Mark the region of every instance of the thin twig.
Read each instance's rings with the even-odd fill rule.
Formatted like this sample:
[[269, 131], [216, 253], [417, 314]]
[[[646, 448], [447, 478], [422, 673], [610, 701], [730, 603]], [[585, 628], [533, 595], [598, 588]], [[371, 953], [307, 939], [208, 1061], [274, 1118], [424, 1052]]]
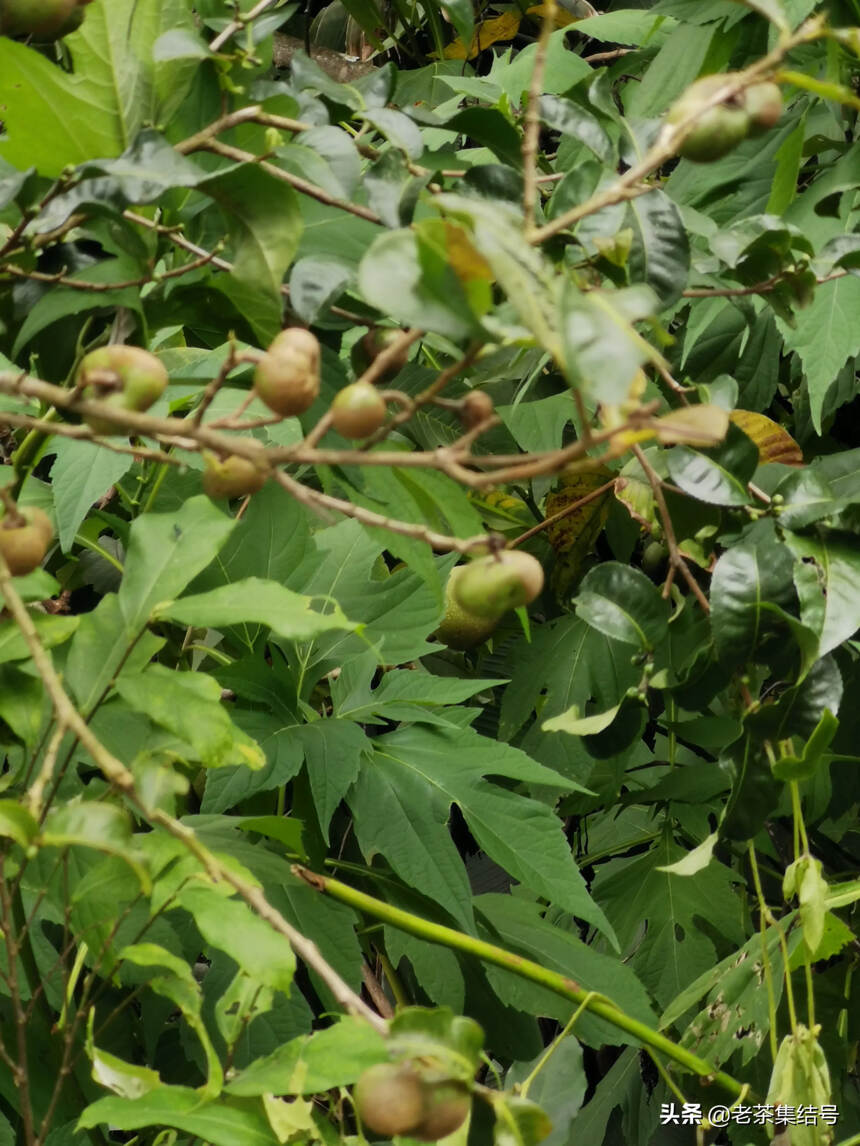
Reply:
[[235, 33], [240, 31], [250, 22], [275, 4], [278, 0], [260, 0], [257, 4], [244, 16], [230, 22], [210, 43], [210, 50], [214, 53], [219, 51], [223, 46]]
[[603, 496], [606, 492], [614, 487], [616, 479], [615, 477], [598, 488], [578, 499], [561, 510], [540, 522], [509, 543], [508, 548], [515, 548], [547, 528], [582, 508], [593, 501]]
[[[710, 615], [710, 603], [698, 583], [693, 576], [678, 545], [671, 517], [666, 503], [661, 479], [650, 463], [639, 445], [633, 445], [632, 450], [649, 480], [662, 522], [670, 559], [671, 565], [680, 572], [705, 614]], [[663, 590], [663, 596], [668, 598], [671, 582], [668, 577]]]
[[540, 133], [540, 97], [546, 65], [548, 48], [557, 10], [557, 0], [544, 0], [542, 21], [528, 95], [522, 149], [523, 175], [523, 209], [525, 234], [529, 238], [536, 226], [536, 211], [538, 192], [536, 180], [538, 148]]

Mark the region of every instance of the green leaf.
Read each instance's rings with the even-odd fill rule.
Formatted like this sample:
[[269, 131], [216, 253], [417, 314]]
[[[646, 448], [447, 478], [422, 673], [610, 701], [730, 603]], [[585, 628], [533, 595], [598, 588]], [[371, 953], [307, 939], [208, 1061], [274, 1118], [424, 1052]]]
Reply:
[[759, 463], [759, 449], [744, 432], [732, 423], [722, 444], [711, 449], [694, 449], [684, 446], [676, 446], [666, 454], [668, 470], [673, 481], [686, 493], [700, 501], [720, 506], [738, 506], [747, 504], [752, 500], [747, 486]]
[[240, 1096], [251, 1096], [269, 1093], [278, 1095], [313, 1094], [354, 1083], [365, 1068], [390, 1058], [386, 1041], [366, 1020], [353, 1017], [342, 1017], [332, 1026], [308, 1036], [291, 1040], [270, 1055], [250, 1065], [227, 1085], [227, 1093]]
[[[716, 955], [713, 941], [696, 921], [706, 919], [716, 933], [736, 941], [743, 939], [741, 906], [732, 888], [735, 877], [730, 870], [714, 862], [695, 873], [682, 877], [667, 873], [664, 869], [684, 856], [685, 852], [665, 834], [659, 844], [644, 856], [631, 859], [618, 859], [601, 866], [594, 882], [594, 893], [618, 933], [623, 953], [632, 968], [664, 1008], [700, 974], [712, 965]], [[647, 921], [647, 932], [642, 936], [643, 921]]]
[[214, 1146], [235, 1146], [240, 1142], [245, 1146], [280, 1146], [260, 1102], [221, 1098], [217, 1101], [203, 1101], [199, 1091], [177, 1086], [164, 1086], [135, 1099], [114, 1097], [101, 1099], [85, 1108], [78, 1122], [78, 1128], [85, 1129], [103, 1125], [118, 1130], [129, 1131], [151, 1127], [173, 1127], [191, 1136], [196, 1136]]
[[[218, 203], [224, 213], [231, 243], [233, 268], [226, 283], [233, 282], [239, 287], [244, 305], [257, 304], [250, 320], [261, 343], [266, 346], [281, 329], [282, 298], [281, 289], [286, 272], [297, 250], [303, 226], [296, 191], [252, 164], [218, 175], [202, 187]], [[226, 281], [220, 279], [215, 282], [224, 290]]]
[[[649, 1025], [654, 1022], [647, 992], [635, 973], [616, 956], [602, 953], [582, 942], [576, 933], [564, 926], [554, 926], [543, 914], [539, 904], [515, 897], [490, 894], [478, 896], [474, 903], [479, 919], [485, 920], [495, 941], [512, 950], [573, 978], [583, 989], [597, 992], [611, 999], [623, 1010]], [[514, 1006], [566, 1022], [573, 1010], [571, 1003], [551, 994], [546, 989], [514, 977], [510, 972], [494, 968], [487, 968], [488, 977], [501, 998]], [[576, 1024], [577, 1036], [590, 1045], [599, 1046], [608, 1038], [616, 1039], [626, 1037], [604, 1021], [584, 1012]]]
[[110, 855], [116, 855], [130, 866], [137, 876], [143, 891], [149, 891], [149, 877], [133, 846], [131, 824], [128, 815], [116, 805], [78, 799], [51, 810], [45, 820], [38, 841], [41, 846], [62, 848], [73, 846], [92, 848]]
[[765, 637], [774, 632], [777, 622], [767, 609], [769, 605], [788, 610], [794, 606], [793, 565], [789, 551], [774, 538], [765, 538], [757, 543], [749, 541], [733, 546], [722, 555], [713, 572], [710, 595], [711, 607], [710, 620], [717, 657], [723, 663], [735, 667], [745, 664], [754, 654]]
[[[75, 616], [43, 616], [35, 615], [33, 620], [40, 642], [44, 647], [49, 648], [62, 644], [74, 634], [80, 622], [80, 618]], [[22, 633], [14, 621], [10, 619], [0, 622], [0, 664], [12, 661], [29, 660], [30, 651]]]
[[655, 586], [640, 570], [615, 562], [605, 562], [591, 570], [583, 581], [575, 602], [576, 613], [583, 620], [606, 636], [645, 649], [653, 649], [664, 637], [668, 629], [669, 603], [663, 599]]
[[132, 456], [120, 454], [72, 439], [59, 439], [51, 445], [56, 455], [51, 474], [51, 480], [60, 546], [67, 553], [71, 547], [81, 523], [94, 503], [103, 495], [127, 472], [133, 461]]
[[786, 543], [799, 561], [813, 561], [819, 578], [810, 594], [802, 597], [801, 620], [818, 634], [820, 657], [835, 649], [854, 634], [860, 625], [860, 596], [857, 592], [860, 558], [856, 546], [840, 538], [823, 536], [819, 538], [791, 533], [786, 533]]
[[572, 385], [579, 386], [596, 401], [618, 405], [627, 399], [637, 372], [644, 363], [661, 360], [659, 355], [632, 324], [655, 313], [657, 299], [649, 286], [641, 285], [612, 292], [597, 290], [581, 291], [570, 279], [562, 285], [559, 315], [565, 374]]
[[70, 647], [67, 665], [69, 686], [83, 714], [88, 716], [113, 682], [122, 675], [139, 673], [162, 648], [166, 640], [148, 631], [140, 635], [128, 632], [125, 626], [118, 596], [114, 593], [107, 593], [92, 612], [84, 615]]
[[634, 240], [627, 263], [632, 281], [645, 283], [653, 289], [663, 308], [667, 308], [677, 301], [686, 285], [690, 267], [690, 250], [688, 236], [678, 207], [663, 191], [657, 190], [630, 200], [624, 224], [633, 230]]
[[539, 102], [540, 117], [549, 128], [579, 140], [602, 161], [607, 161], [612, 153], [611, 143], [601, 123], [593, 113], [569, 99], [553, 95], [542, 95]]
[[779, 323], [786, 348], [796, 353], [801, 361], [809, 390], [810, 411], [814, 428], [820, 434], [822, 430], [822, 413], [827, 393], [846, 361], [860, 353], [860, 333], [852, 319], [860, 304], [860, 279], [849, 275], [817, 288], [811, 304], [796, 315], [793, 329]]
[[23, 847], [27, 847], [38, 835], [39, 827], [32, 815], [20, 804], [14, 800], [0, 800], [0, 837], [13, 840]]
[[276, 931], [243, 901], [228, 897], [210, 887], [187, 885], [178, 894], [178, 904], [190, 912], [196, 925], [207, 944], [228, 954], [251, 978], [265, 986], [289, 995], [295, 969], [295, 957], [287, 939]]
[[196, 758], [205, 766], [212, 767], [240, 764], [252, 769], [261, 769], [265, 761], [262, 750], [233, 723], [221, 698], [221, 687], [215, 679], [199, 672], [181, 672], [153, 663], [140, 675], [126, 675], [116, 683], [117, 692], [131, 708], [145, 714], [155, 723], [167, 729], [191, 746]]
[[137, 518], [131, 529], [126, 568], [118, 598], [127, 631], [135, 635], [147, 622], [156, 604], [173, 600], [216, 555], [236, 524], [214, 506], [208, 497], [201, 495], [188, 500], [175, 513], [145, 514]]
[[288, 640], [308, 640], [332, 630], [355, 631], [359, 626], [346, 618], [339, 606], [320, 602], [321, 607], [328, 609], [327, 613], [315, 611], [311, 598], [293, 592], [274, 582], [252, 577], [204, 593], [183, 598], [158, 611], [160, 616], [195, 627], [209, 626], [218, 628], [251, 622], [270, 627], [272, 632]]
[[[468, 920], [471, 913], [460, 864], [440, 841], [449, 838], [444, 828], [451, 803], [457, 803], [478, 845], [513, 877], [535, 891], [606, 932], [603, 914], [590, 899], [553, 813], [548, 806], [487, 781], [487, 774], [568, 790], [572, 784], [512, 746], [502, 746], [471, 731], [415, 726], [404, 728], [380, 738], [373, 764], [364, 768], [354, 791], [362, 791], [361, 815], [355, 806], [356, 828], [365, 855], [380, 849], [408, 883], [435, 896], [434, 885], [442, 886], [438, 873], [431, 882], [423, 865], [432, 863], [435, 870], [440, 854], [450, 856], [444, 907], [458, 910], [458, 918]], [[433, 844], [415, 839], [415, 851], [406, 843], [410, 835], [428, 830], [428, 804], [433, 816]], [[396, 862], [390, 852], [397, 847]]]
[[410, 230], [397, 230], [382, 235], [375, 240], [362, 259], [358, 271], [359, 287], [366, 301], [386, 315], [407, 326], [417, 326], [456, 339], [477, 335], [479, 328], [453, 269], [443, 262], [433, 273], [424, 263], [422, 246], [417, 235]]

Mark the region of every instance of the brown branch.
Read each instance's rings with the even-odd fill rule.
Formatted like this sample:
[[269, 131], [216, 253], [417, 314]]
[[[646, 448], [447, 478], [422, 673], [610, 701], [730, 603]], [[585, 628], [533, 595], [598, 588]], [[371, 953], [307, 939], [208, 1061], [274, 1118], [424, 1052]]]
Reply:
[[213, 261], [216, 256], [215, 252], [203, 252], [199, 258], [182, 266], [163, 272], [153, 272], [145, 277], [123, 281], [99, 283], [68, 277], [64, 271], [53, 274], [29, 271], [11, 264], [0, 265], [0, 274], [52, 285], [59, 285], [90, 293], [104, 293], [157, 283], [185, 275]]
[[820, 17], [814, 17], [805, 22], [796, 32], [781, 39], [772, 51], [745, 70], [726, 78], [726, 83], [702, 101], [694, 111], [676, 124], [666, 124], [655, 143], [638, 163], [634, 164], [609, 187], [596, 192], [584, 201], [532, 232], [528, 241], [538, 244], [572, 226], [581, 219], [617, 203], [627, 201], [653, 189], [651, 185], [642, 183], [677, 153], [679, 146], [705, 112], [736, 96], [748, 87], [770, 76], [791, 48], [820, 38], [824, 33], [824, 23]]
[[542, 20], [528, 95], [522, 146], [523, 180], [523, 203], [524, 231], [528, 239], [536, 228], [536, 210], [538, 195], [536, 179], [540, 129], [540, 96], [546, 65], [547, 53], [552, 31], [554, 27], [558, 0], [544, 0]]
[[425, 526], [392, 519], [346, 500], [311, 489], [281, 471], [276, 471], [273, 476], [276, 481], [297, 500], [312, 510], [332, 510], [358, 521], [367, 526], [383, 529], [389, 532], [423, 541], [437, 551], [465, 553], [491, 543], [491, 536], [487, 534], [464, 539], [438, 533]]
[[[690, 298], [731, 297], [738, 297], [768, 293], [772, 291], [790, 276], [790, 272], [783, 271], [769, 279], [748, 287], [726, 288], [692, 288], [682, 292], [683, 297]], [[816, 285], [821, 285], [848, 275], [850, 271], [844, 268], [839, 268], [829, 274], [816, 278]]]
[[[632, 450], [648, 479], [659, 511], [669, 552], [670, 565], [679, 571], [706, 615], [710, 615], [710, 604], [698, 583], [693, 576], [678, 545], [672, 522], [665, 499], [662, 481], [650, 463], [639, 445], [633, 445]], [[668, 577], [663, 590], [663, 596], [668, 598], [672, 582]]]
[[221, 133], [250, 122], [296, 133], [300, 133], [311, 129], [311, 124], [285, 117], [273, 115], [263, 112], [261, 105], [250, 105], [221, 117], [198, 132], [179, 143], [174, 145], [174, 149], [184, 155], [203, 149]]
[[213, 139], [200, 143], [198, 149], [205, 150], [236, 162], [255, 165], [274, 178], [291, 186], [294, 190], [328, 206], [334, 207], [378, 225], [382, 225], [382, 219], [371, 209], [334, 196], [322, 188], [273, 164], [251, 152], [240, 149]]

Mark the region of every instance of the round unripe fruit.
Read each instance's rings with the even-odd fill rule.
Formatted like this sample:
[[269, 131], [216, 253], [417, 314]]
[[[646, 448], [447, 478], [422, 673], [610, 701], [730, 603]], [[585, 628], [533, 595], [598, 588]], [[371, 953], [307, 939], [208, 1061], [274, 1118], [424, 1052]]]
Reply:
[[645, 547], [642, 554], [641, 563], [642, 570], [650, 577], [657, 577], [664, 572], [669, 555], [668, 548], [660, 541], [650, 541]]
[[492, 398], [483, 391], [475, 390], [466, 395], [463, 399], [460, 411], [461, 420], [467, 429], [472, 429], [489, 418], [494, 412], [494, 406]]
[[478, 616], [462, 608], [455, 596], [454, 589], [456, 582], [466, 570], [468, 566], [457, 566], [451, 572], [446, 586], [445, 601], [445, 614], [434, 636], [449, 647], [461, 651], [470, 649], [486, 641], [498, 624], [498, 617], [488, 618]]
[[[144, 412], [154, 404], [164, 391], [169, 380], [168, 373], [158, 358], [142, 348], [123, 345], [112, 345], [92, 351], [81, 362], [77, 377], [77, 384], [83, 387], [83, 397], [89, 400], [94, 399], [121, 410]], [[86, 414], [83, 419], [96, 433], [107, 434], [123, 433], [122, 428], [95, 415]]]
[[41, 40], [51, 40], [67, 34], [79, 26], [83, 18], [82, 8], [91, 0], [0, 0], [0, 33], [7, 35], [32, 36]]
[[381, 1062], [364, 1071], [355, 1085], [354, 1094], [355, 1105], [363, 1126], [375, 1133], [387, 1137], [410, 1134], [420, 1124], [425, 1112], [425, 1090], [419, 1075], [407, 1066]]
[[[361, 376], [376, 360], [382, 352], [400, 339], [403, 331], [392, 328], [371, 328], [352, 348], [350, 354], [351, 363], [357, 376]], [[377, 381], [390, 381], [401, 371], [408, 361], [409, 347], [404, 347], [394, 358], [382, 373], [377, 377]]]
[[294, 416], [305, 412], [318, 397], [320, 388], [320, 345], [313, 333], [299, 326], [283, 331], [276, 337], [256, 367], [254, 383], [257, 394], [270, 409], [283, 417]]
[[18, 576], [30, 573], [40, 565], [44, 558], [53, 536], [53, 526], [45, 513], [37, 507], [19, 507], [17, 511], [19, 519], [17, 524], [8, 512], [0, 522], [0, 549], [13, 576]]
[[769, 81], [754, 85], [746, 90], [743, 97], [744, 109], [749, 117], [750, 123], [748, 134], [752, 137], [760, 136], [775, 126], [781, 117], [783, 110], [783, 101], [780, 89], [776, 83]]
[[252, 461], [237, 455], [231, 455], [221, 461], [213, 452], [204, 452], [205, 464], [203, 483], [204, 491], [212, 498], [233, 498], [258, 492], [266, 483], [266, 472]]
[[528, 604], [538, 596], [544, 585], [544, 573], [540, 562], [531, 555], [519, 550], [505, 550], [498, 554], [480, 559], [464, 567], [464, 571], [454, 584], [452, 592], [459, 606], [478, 618], [498, 618], [505, 612]]
[[382, 425], [386, 415], [385, 401], [372, 384], [360, 381], [346, 386], [336, 396], [331, 405], [332, 424], [336, 431], [348, 439], [361, 439], [367, 437]]
[[[735, 103], [729, 102], [715, 105], [702, 112], [698, 117], [679, 146], [679, 152], [683, 157], [696, 162], [712, 162], [726, 155], [745, 139], [749, 131], [750, 120], [745, 108]], [[724, 75], [708, 75], [691, 85], [670, 110], [666, 120], [670, 124], [678, 124], [697, 113], [704, 103], [726, 84], [728, 76]]]
[[418, 1126], [412, 1131], [410, 1136], [421, 1141], [434, 1142], [451, 1134], [459, 1128], [469, 1115], [471, 1107], [471, 1097], [467, 1087], [464, 1083], [456, 1081], [445, 1081], [425, 1086], [425, 1114]]

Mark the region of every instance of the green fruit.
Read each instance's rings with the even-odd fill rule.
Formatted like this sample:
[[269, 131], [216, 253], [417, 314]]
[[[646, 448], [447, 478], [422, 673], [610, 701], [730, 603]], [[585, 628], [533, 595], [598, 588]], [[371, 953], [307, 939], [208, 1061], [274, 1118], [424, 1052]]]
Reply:
[[417, 1073], [408, 1066], [381, 1062], [364, 1071], [355, 1085], [354, 1094], [355, 1105], [363, 1126], [375, 1133], [387, 1137], [409, 1134], [418, 1126], [424, 1116], [425, 1091], [421, 1080]]
[[222, 460], [208, 450], [203, 454], [206, 462], [203, 477], [203, 489], [212, 498], [233, 498], [258, 492], [265, 484], [267, 476], [265, 471], [250, 460], [236, 455], [231, 455]]
[[478, 616], [462, 608], [455, 597], [453, 588], [468, 566], [457, 566], [452, 570], [446, 586], [444, 617], [435, 634], [438, 639], [449, 647], [458, 650], [468, 650], [486, 641], [498, 624], [498, 617], [488, 618]]
[[[735, 148], [748, 135], [750, 123], [749, 116], [742, 106], [735, 102], [725, 102], [709, 108], [700, 114], [679, 146], [679, 153], [684, 157], [696, 162], [711, 162], [721, 158]], [[667, 122], [674, 125], [683, 122], [696, 113], [717, 90], [725, 86], [728, 77], [724, 75], [710, 75], [701, 78], [689, 87], [669, 111]]]
[[650, 577], [655, 578], [660, 577], [665, 570], [669, 554], [668, 548], [660, 541], [651, 541], [645, 547], [642, 554], [641, 563], [642, 570]]
[[54, 39], [69, 33], [79, 26], [83, 18], [82, 8], [91, 0], [0, 0], [0, 33], [8, 35], [32, 36], [40, 40]]
[[[144, 412], [154, 404], [164, 391], [169, 380], [168, 373], [158, 358], [138, 346], [112, 345], [90, 352], [81, 362], [77, 377], [77, 385], [83, 387], [82, 396], [89, 400], [100, 400], [105, 404], [121, 410]], [[94, 415], [86, 414], [83, 419], [96, 433], [107, 434], [123, 433], [122, 427]]]
[[17, 507], [17, 519], [7, 511], [0, 521], [0, 549], [13, 576], [20, 576], [31, 572], [42, 563], [53, 536], [53, 526], [45, 513], [37, 507]]
[[[367, 370], [383, 351], [399, 340], [403, 332], [393, 328], [372, 328], [353, 346], [350, 353], [351, 363], [358, 378]], [[407, 363], [410, 349], [406, 346], [394, 358], [383, 372], [377, 377], [377, 381], [391, 381]]]
[[461, 1082], [449, 1080], [425, 1086], [425, 1114], [418, 1126], [412, 1130], [410, 1136], [421, 1141], [434, 1142], [451, 1134], [459, 1128], [469, 1115], [471, 1108], [471, 1096], [467, 1086]]
[[467, 429], [471, 429], [488, 419], [494, 412], [494, 406], [492, 398], [483, 391], [475, 390], [466, 395], [462, 400], [460, 411], [461, 420]]
[[776, 83], [768, 81], [747, 88], [743, 97], [743, 107], [750, 119], [749, 136], [754, 137], [762, 135], [775, 126], [781, 117], [783, 110], [783, 101], [780, 89]]
[[498, 554], [479, 559], [464, 567], [464, 571], [454, 584], [452, 592], [459, 606], [478, 618], [498, 618], [507, 611], [527, 604], [536, 598], [543, 588], [544, 574], [540, 562], [529, 554], [519, 550], [506, 550]]
[[335, 430], [344, 437], [351, 439], [361, 439], [367, 437], [382, 425], [386, 415], [386, 405], [382, 397], [372, 384], [360, 381], [346, 386], [336, 396], [331, 405], [332, 424]]
[[284, 417], [293, 416], [303, 413], [310, 407], [319, 395], [321, 350], [320, 345], [313, 333], [303, 328], [295, 327], [283, 331], [276, 337], [257, 365], [254, 381], [256, 392], [264, 403], [274, 412]]

